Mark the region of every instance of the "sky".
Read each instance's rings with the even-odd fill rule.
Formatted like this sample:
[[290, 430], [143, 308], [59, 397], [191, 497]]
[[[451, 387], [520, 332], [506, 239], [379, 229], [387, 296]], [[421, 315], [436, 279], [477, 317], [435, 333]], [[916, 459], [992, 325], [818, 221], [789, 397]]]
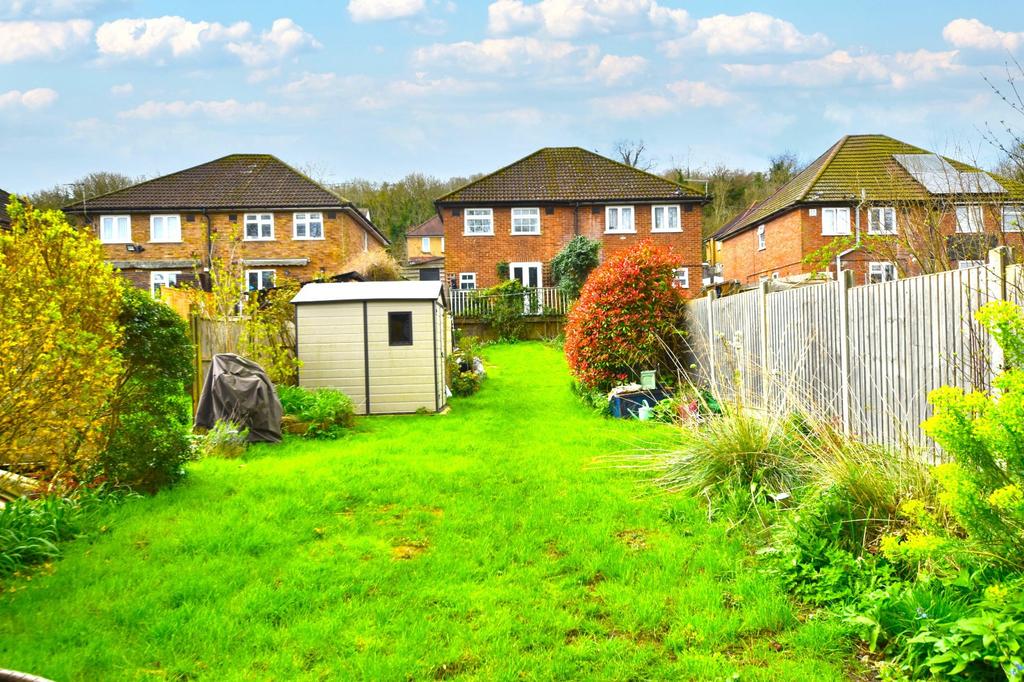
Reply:
[[492, 171], [544, 146], [579, 146], [610, 155], [619, 139], [644, 140], [655, 168], [728, 166], [762, 170], [773, 155], [788, 151], [809, 162], [844, 134], [884, 133], [922, 147], [991, 165], [998, 156], [982, 133], [1012, 116], [983, 78], [1005, 85], [1007, 61], [1024, 58], [1024, 2], [878, 2], [729, 2], [665, 0], [296, 0], [285, 2], [126, 0], [0, 0], [0, 189], [26, 193], [103, 170], [155, 177], [233, 152], [270, 153], [333, 181], [357, 177], [389, 181], [417, 171], [441, 177]]

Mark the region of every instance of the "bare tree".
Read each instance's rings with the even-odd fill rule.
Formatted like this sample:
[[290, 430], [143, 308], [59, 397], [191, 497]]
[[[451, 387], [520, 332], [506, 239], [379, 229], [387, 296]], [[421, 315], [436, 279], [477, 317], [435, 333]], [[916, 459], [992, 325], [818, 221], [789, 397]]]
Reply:
[[50, 188], [37, 191], [28, 196], [29, 201], [36, 207], [46, 209], [57, 209], [72, 203], [93, 198], [144, 181], [144, 177], [134, 177], [116, 172], [99, 171], [88, 174], [70, 183], [56, 185]]
[[645, 156], [646, 148], [646, 144], [642, 139], [636, 140], [621, 139], [614, 144], [614, 152], [619, 158], [622, 163], [643, 170], [648, 171], [652, 169], [654, 165], [652, 161]]
[[1009, 116], [1015, 118], [1016, 122], [1004, 119], [999, 121], [1000, 132], [995, 132], [989, 124], [985, 136], [988, 142], [1001, 152], [1003, 157], [996, 172], [1024, 182], [1024, 87], [1019, 82], [1024, 79], [1024, 65], [1012, 56], [1005, 66], [1005, 84], [998, 85], [986, 76], [983, 77], [991, 89], [1009, 108]]

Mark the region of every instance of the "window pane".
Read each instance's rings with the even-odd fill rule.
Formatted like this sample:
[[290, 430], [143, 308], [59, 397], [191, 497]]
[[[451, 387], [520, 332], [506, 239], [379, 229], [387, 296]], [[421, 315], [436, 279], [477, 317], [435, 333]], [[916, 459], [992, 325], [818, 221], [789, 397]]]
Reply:
[[257, 238], [259, 235], [259, 227], [257, 221], [247, 221], [245, 227], [245, 236], [251, 238]]
[[389, 346], [404, 346], [413, 344], [412, 327], [412, 312], [388, 312], [389, 336]]
[[667, 208], [668, 214], [668, 229], [677, 229], [680, 227], [679, 212], [679, 207], [675, 206]]
[[321, 238], [323, 235], [323, 230], [322, 221], [319, 219], [315, 219], [310, 222], [309, 227], [309, 236], [312, 238]]
[[654, 229], [659, 230], [664, 228], [664, 215], [665, 209], [662, 207], [654, 207]]
[[612, 230], [618, 229], [618, 209], [614, 208], [610, 208], [607, 212], [607, 218], [608, 222], [607, 229]]
[[633, 219], [632, 208], [628, 207], [623, 207], [621, 210], [621, 221], [622, 229], [628, 230], [633, 228]]
[[247, 286], [250, 291], [255, 290], [259, 288], [259, 273], [254, 271], [248, 273], [247, 278]]

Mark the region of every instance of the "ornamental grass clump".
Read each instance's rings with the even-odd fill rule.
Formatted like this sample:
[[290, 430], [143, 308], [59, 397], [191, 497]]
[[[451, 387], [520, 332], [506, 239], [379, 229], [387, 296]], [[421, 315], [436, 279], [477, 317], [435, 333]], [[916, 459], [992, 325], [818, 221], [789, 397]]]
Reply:
[[354, 407], [350, 398], [341, 391], [327, 388], [308, 389], [292, 386], [278, 386], [277, 389], [288, 428], [306, 437], [332, 439], [342, 436], [345, 430], [354, 426]]
[[607, 260], [589, 275], [577, 302], [567, 317], [565, 349], [571, 373], [584, 391], [608, 391], [614, 386], [637, 378], [642, 370], [658, 370], [659, 377], [668, 378], [676, 375], [675, 357], [682, 357], [682, 329], [685, 309], [683, 296], [673, 277], [680, 260], [671, 250], [659, 247], [647, 240], [627, 251]]

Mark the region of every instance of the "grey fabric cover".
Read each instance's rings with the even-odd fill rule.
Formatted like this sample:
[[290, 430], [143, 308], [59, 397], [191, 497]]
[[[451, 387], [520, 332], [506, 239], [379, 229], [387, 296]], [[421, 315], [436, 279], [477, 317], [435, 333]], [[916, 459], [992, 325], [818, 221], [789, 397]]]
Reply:
[[258, 364], [234, 354], [217, 354], [213, 358], [204, 383], [195, 418], [195, 427], [210, 429], [219, 420], [230, 420], [249, 428], [248, 442], [281, 442], [282, 407], [273, 385], [266, 373]]

